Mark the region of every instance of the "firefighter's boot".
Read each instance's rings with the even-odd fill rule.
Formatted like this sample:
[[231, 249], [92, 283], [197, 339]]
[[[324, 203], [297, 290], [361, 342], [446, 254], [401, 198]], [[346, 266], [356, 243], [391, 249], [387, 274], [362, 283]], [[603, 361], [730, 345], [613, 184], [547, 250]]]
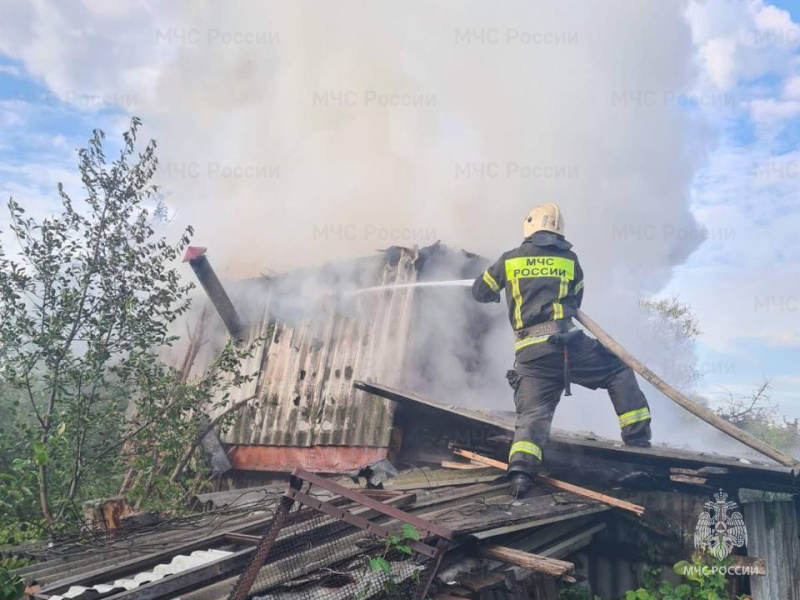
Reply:
[[533, 484], [531, 477], [523, 473], [514, 473], [511, 478], [511, 494], [516, 498], [523, 498], [531, 491]]

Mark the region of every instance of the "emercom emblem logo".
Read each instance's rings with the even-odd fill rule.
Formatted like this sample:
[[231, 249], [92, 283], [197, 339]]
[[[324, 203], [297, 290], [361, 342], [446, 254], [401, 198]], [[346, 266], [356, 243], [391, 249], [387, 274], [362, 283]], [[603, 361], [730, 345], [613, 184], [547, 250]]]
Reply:
[[695, 529], [694, 542], [696, 548], [707, 552], [719, 560], [723, 560], [729, 556], [734, 548], [746, 546], [747, 542], [747, 533], [743, 517], [740, 511], [732, 512], [739, 506], [735, 502], [727, 501], [728, 496], [721, 488], [719, 493], [713, 495], [715, 502], [707, 502], [703, 505], [707, 510], [700, 515]]

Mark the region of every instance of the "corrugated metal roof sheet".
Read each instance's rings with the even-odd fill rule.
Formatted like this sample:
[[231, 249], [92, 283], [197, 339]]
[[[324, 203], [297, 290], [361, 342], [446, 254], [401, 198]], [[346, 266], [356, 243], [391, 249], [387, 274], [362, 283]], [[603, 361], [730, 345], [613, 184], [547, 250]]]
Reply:
[[167, 563], [157, 565], [152, 569], [138, 573], [131, 577], [118, 579], [108, 583], [94, 585], [90, 587], [78, 586], [72, 586], [64, 594], [50, 596], [50, 600], [80, 600], [86, 598], [96, 598], [100, 596], [106, 596], [116, 591], [129, 590], [135, 589], [141, 585], [162, 579], [199, 566], [210, 563], [232, 554], [232, 552], [213, 549], [195, 551], [188, 555], [177, 555]]
[[[236, 390], [228, 402], [234, 403], [253, 395], [258, 397], [240, 411], [235, 424], [222, 438], [225, 443], [300, 446], [323, 445], [386, 446], [389, 440], [392, 415], [392, 403], [351, 389], [355, 377], [396, 380], [403, 359], [414, 297], [413, 288], [385, 292], [353, 296], [348, 302], [347, 311], [343, 310], [335, 298], [325, 299], [312, 320], [304, 320], [292, 326], [272, 320], [270, 305], [273, 299], [268, 294], [261, 318], [250, 330], [250, 341], [264, 335], [266, 343], [244, 366], [244, 372], [259, 372], [259, 376], [248, 385]], [[376, 285], [413, 282], [416, 278], [415, 256], [405, 249], [395, 263], [385, 262], [377, 272]]]
[[17, 573], [30, 583], [34, 581], [44, 586], [66, 578], [92, 572], [128, 560], [164, 550], [197, 540], [221, 529], [235, 530], [256, 520], [268, 518], [271, 514], [271, 506], [265, 502], [262, 509], [237, 512], [228, 515], [220, 514], [205, 514], [147, 527], [138, 528], [131, 532], [126, 531], [119, 535], [109, 535], [94, 542], [77, 536], [72, 542], [63, 542], [53, 546], [47, 542], [33, 543], [12, 549], [4, 548], [0, 554], [24, 557], [36, 557], [40, 562], [18, 569]]
[[[475, 273], [480, 257], [436, 244], [419, 250], [392, 246], [381, 254], [349, 262], [293, 272], [276, 277], [229, 285], [233, 301], [250, 322], [249, 343], [263, 336], [267, 341], [243, 366], [243, 373], [259, 375], [248, 384], [232, 391], [229, 399], [218, 398], [216, 413], [251, 396], [257, 397], [237, 412], [234, 423], [221, 437], [227, 444], [306, 447], [324, 445], [387, 447], [391, 434], [393, 403], [351, 388], [355, 379], [400, 383], [412, 331], [419, 291], [414, 288], [389, 289], [365, 294], [321, 297], [307, 292], [308, 288], [339, 290], [412, 283], [420, 279], [438, 279], [468, 276]], [[206, 325], [214, 343], [205, 348], [193, 370], [196, 375], [204, 370], [227, 334], [213, 321]]]

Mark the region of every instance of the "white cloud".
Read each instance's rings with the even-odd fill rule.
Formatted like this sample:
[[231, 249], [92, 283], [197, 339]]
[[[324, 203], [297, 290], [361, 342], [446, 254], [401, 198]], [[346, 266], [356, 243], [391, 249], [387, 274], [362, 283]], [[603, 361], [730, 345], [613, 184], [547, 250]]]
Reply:
[[753, 342], [769, 346], [796, 347], [800, 344], [800, 307], [795, 305], [800, 299], [800, 245], [795, 242], [800, 226], [800, 151], [778, 155], [773, 153], [769, 143], [738, 144], [729, 138], [712, 156], [708, 166], [695, 183], [695, 216], [709, 231], [709, 238], [687, 264], [678, 269], [669, 287], [692, 305], [704, 331], [703, 341], [716, 352], [733, 352], [736, 347], [746, 347]]
[[776, 378], [775, 382], [782, 385], [791, 386], [796, 389], [798, 394], [800, 394], [800, 375], [787, 375]]
[[708, 41], [699, 51], [709, 77], [716, 86], [724, 90], [730, 89], [736, 82], [736, 41], [731, 39], [718, 38]]
[[800, 25], [793, 22], [789, 13], [766, 3], [762, 0], [695, 0], [687, 7], [687, 16], [692, 24], [693, 40], [698, 49], [698, 63], [701, 75], [700, 86], [709, 85], [722, 90], [729, 90], [765, 75], [776, 75], [783, 78], [798, 72], [794, 54], [800, 46]]
[[785, 84], [784, 88], [783, 93], [784, 98], [791, 99], [795, 99], [800, 100], [800, 75], [788, 79]]
[[0, 65], [0, 74], [4, 74], [9, 75], [15, 77], [22, 77], [22, 71], [17, 67], [13, 65]]
[[[56, 191], [56, 184], [60, 182], [64, 183], [67, 189], [78, 189], [80, 185], [80, 176], [75, 169], [71, 169], [68, 165], [40, 164], [34, 163], [12, 164], [5, 162], [0, 162], [0, 173], [5, 181], [24, 181], [31, 187], [27, 189], [37, 189], [53, 195]], [[10, 185], [19, 185], [12, 182]]]
[[758, 31], [767, 34], [762, 39], [793, 46], [800, 46], [800, 25], [793, 22], [789, 12], [771, 5], [766, 5], [759, 0], [750, 4], [753, 8], [754, 24]]
[[5, 128], [17, 127], [23, 125], [26, 121], [27, 108], [26, 104], [15, 100], [0, 100], [0, 124]]
[[42, 81], [57, 97], [81, 110], [91, 111], [119, 104], [125, 111], [143, 105], [146, 99], [153, 97], [154, 76], [165, 56], [153, 42], [157, 27], [171, 27], [170, 7], [150, 0], [119, 0], [111, 3], [81, 0], [32, 3], [25, 0], [6, 0], [3, 7], [3, 19], [0, 23], [0, 54], [11, 56], [23, 63], [28, 73]]
[[800, 100], [796, 101], [782, 101], [771, 99], [758, 99], [750, 102], [749, 106], [753, 121], [759, 125], [769, 125], [784, 122], [800, 115]]

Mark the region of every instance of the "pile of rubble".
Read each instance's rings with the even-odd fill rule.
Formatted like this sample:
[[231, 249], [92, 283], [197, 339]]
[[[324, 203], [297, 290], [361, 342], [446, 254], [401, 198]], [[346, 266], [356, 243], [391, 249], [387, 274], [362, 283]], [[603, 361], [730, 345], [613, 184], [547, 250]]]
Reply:
[[[423, 543], [426, 533], [447, 531], [447, 545], [436, 559], [437, 570], [430, 589], [454, 597], [471, 597], [494, 588], [521, 594], [545, 585], [555, 589], [555, 579], [573, 580], [574, 564], [559, 560], [591, 542], [594, 535], [605, 527], [599, 516], [611, 507], [591, 499], [541, 485], [528, 498], [517, 500], [508, 495], [508, 484], [494, 467], [460, 469], [410, 469], [385, 482], [383, 490], [364, 489], [350, 480], [341, 481], [348, 497], [330, 492], [338, 484], [314, 479], [309, 496], [324, 505], [359, 515], [370, 523], [399, 534], [403, 522], [393, 514], [383, 514], [363, 502], [377, 502], [410, 518]], [[254, 512], [252, 504], [214, 509], [227, 511], [223, 524], [213, 511], [176, 526], [155, 526], [144, 532], [117, 532], [95, 545], [79, 542], [50, 552], [54, 557], [19, 571], [30, 585], [39, 585], [34, 598], [158, 598], [178, 594], [183, 599], [227, 598], [270, 526], [286, 485], [238, 491], [251, 497], [261, 494], [271, 502]], [[284, 599], [348, 597], [348, 585], [364, 583], [365, 563], [356, 559], [385, 553], [384, 542], [352, 544], [342, 553], [339, 538], [353, 534], [347, 530], [328, 532], [311, 546], [298, 541], [312, 539], [341, 519], [341, 514], [328, 515], [298, 502], [289, 512], [290, 518], [279, 533], [273, 551], [260, 566], [262, 587], [249, 594]], [[152, 578], [142, 576], [166, 564], [188, 564], [196, 553], [220, 553], [216, 561], [193, 565], [168, 577]], [[14, 555], [48, 555], [43, 547], [16, 548]], [[290, 546], [299, 555], [295, 572], [286, 569]], [[122, 591], [113, 582], [122, 580], [132, 582]], [[277, 571], [269, 565], [281, 560], [285, 563]], [[281, 573], [272, 579], [272, 589], [268, 588], [269, 574]], [[301, 524], [317, 517], [314, 526]], [[294, 590], [302, 582], [303, 596]], [[355, 575], [344, 576], [346, 567]], [[330, 578], [331, 569], [339, 575]]]

